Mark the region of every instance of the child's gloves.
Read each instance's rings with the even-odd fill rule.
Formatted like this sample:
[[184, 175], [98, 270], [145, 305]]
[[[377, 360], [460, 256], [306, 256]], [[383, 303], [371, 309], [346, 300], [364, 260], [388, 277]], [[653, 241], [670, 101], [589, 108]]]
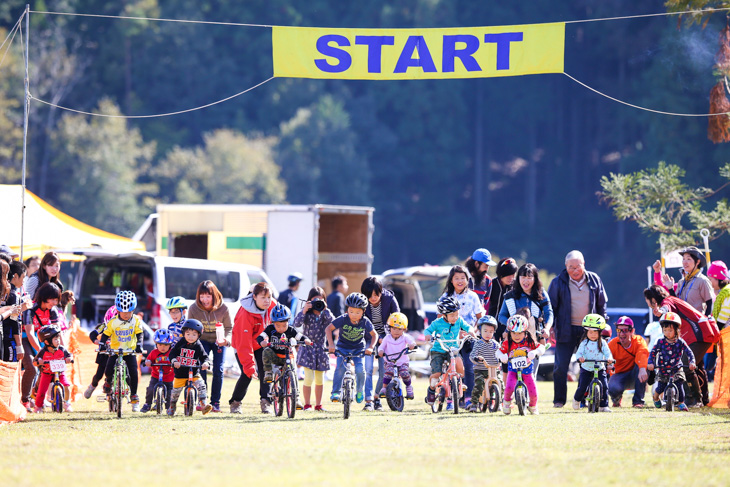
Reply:
[[508, 356], [504, 353], [498, 350], [495, 355], [497, 356], [495, 357], [503, 363], [507, 363], [508, 359]]
[[136, 353], [140, 354], [144, 352], [143, 351], [141, 344], [137, 344], [137, 345], [135, 349], [135, 353]]
[[528, 350], [527, 356], [530, 361], [534, 360], [534, 359], [536, 355], [536, 351], [534, 350], [530, 350], [529, 352]]

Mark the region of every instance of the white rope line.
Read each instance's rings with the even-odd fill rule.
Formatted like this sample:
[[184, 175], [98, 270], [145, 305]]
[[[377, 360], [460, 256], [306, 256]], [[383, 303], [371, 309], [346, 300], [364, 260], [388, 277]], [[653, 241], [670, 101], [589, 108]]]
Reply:
[[611, 100], [630, 107], [649, 112], [658, 114], [675, 116], [686, 117], [707, 117], [725, 115], [730, 115], [730, 112], [697, 114], [667, 112], [648, 108], [629, 103], [606, 94], [578, 80], [572, 76], [564, 72], [563, 74], [575, 82], [595, 93], [607, 98]]
[[[20, 29], [19, 28], [20, 23], [19, 25], [20, 20], [18, 22], [8, 35], [8, 38], [12, 33], [12, 37], [8, 46], [0, 61], [0, 66], [1, 68], [3, 64], [6, 56], [10, 49], [13, 43], [15, 36]], [[7, 40], [7, 36], [6, 39], [3, 43], [3, 45], [0, 45], [0, 51]]]
[[[228, 22], [187, 20], [163, 18], [157, 18], [92, 14], [88, 14], [68, 12], [42, 11], [30, 11], [31, 13], [35, 13], [49, 15], [74, 16], [136, 20], [144, 20], [164, 22], [173, 22], [233, 26], [255, 27], [274, 28], [274, 25], [240, 23]], [[665, 16], [670, 16], [701, 13], [702, 14], [710, 14], [716, 12], [729, 11], [730, 7], [724, 8], [714, 8], [694, 10], [690, 10], [678, 12], [665, 12], [650, 14], [642, 14], [627, 16], [608, 17], [604, 18], [575, 20], [562, 21], [556, 23], [580, 23], [597, 22], [615, 20], [621, 20]]]
[[705, 13], [710, 14], [714, 12], [726, 11], [730, 10], [730, 6], [725, 8], [714, 8], [694, 10], [690, 10], [678, 12], [668, 12], [649, 14], [643, 14], [628, 16], [609, 17], [605, 18], [589, 19], [579, 20], [565, 21], [562, 23], [580, 23], [595, 22], [615, 20], [623, 20], [641, 18], [664, 16], [685, 15], [683, 14]]
[[89, 14], [66, 12], [40, 11], [31, 11], [31, 13], [35, 13], [49, 15], [74, 16], [117, 19], [138, 20], [143, 20], [163, 22], [173, 22], [197, 24], [204, 24], [230, 26], [255, 27], [272, 28], [272, 25], [240, 23], [229, 22], [207, 21], [188, 20], [161, 18], [138, 17], [130, 16], [100, 15], [102, 14]]
[[214, 105], [222, 103], [244, 94], [257, 88], [274, 79], [274, 76], [271, 77], [260, 83], [245, 90], [230, 96], [205, 105], [178, 111], [158, 114], [144, 115], [111, 115], [99, 113], [86, 112], [58, 105], [35, 97], [30, 94], [30, 98], [44, 104], [67, 111], [85, 115], [111, 118], [134, 119], [154, 118], [177, 115], [199, 110], [210, 107]]
[[[5, 39], [1, 45], [0, 43], [0, 50], [2, 49], [5, 44], [8, 40], [8, 39], [18, 27], [25, 14], [25, 12], [18, 20], [16, 23], [8, 33]], [[12, 40], [11, 43], [12, 45]]]

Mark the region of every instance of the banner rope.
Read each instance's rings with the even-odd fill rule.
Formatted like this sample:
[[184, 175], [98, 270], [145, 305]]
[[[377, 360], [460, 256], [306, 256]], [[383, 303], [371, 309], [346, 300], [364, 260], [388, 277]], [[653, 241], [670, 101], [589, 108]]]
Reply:
[[6, 42], [10, 39], [10, 43], [9, 43], [7, 48], [0, 61], [0, 67], [2, 67], [6, 56], [12, 45], [14, 39], [20, 27], [20, 24], [25, 14], [23, 14], [10, 31], [3, 42], [0, 46], [1, 51]]
[[611, 96], [596, 89], [584, 83], [567, 73], [563, 72], [564, 75], [580, 85], [595, 93], [613, 101], [633, 108], [653, 113], [665, 115], [685, 117], [705, 117], [726, 115], [730, 115], [730, 112], [712, 113], [697, 114], [668, 112], [652, 109], [629, 103]]

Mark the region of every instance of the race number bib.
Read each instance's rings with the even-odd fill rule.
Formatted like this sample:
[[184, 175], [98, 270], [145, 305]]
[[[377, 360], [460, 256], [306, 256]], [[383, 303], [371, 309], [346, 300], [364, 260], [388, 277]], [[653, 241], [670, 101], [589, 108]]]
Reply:
[[53, 373], [57, 372], [61, 373], [65, 371], [66, 369], [66, 362], [63, 360], [50, 360], [49, 363], [50, 369]]
[[519, 357], [515, 357], [511, 359], [510, 360], [510, 364], [512, 368], [516, 370], [519, 369], [524, 369], [528, 367], [529, 366], [529, 362], [527, 357], [525, 356], [521, 356]]

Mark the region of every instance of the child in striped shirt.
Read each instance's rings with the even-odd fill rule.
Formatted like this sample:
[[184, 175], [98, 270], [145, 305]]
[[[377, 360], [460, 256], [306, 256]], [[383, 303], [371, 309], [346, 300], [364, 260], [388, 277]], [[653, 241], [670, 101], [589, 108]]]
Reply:
[[486, 382], [489, 378], [489, 367], [497, 367], [495, 372], [499, 374], [500, 366], [499, 361], [496, 357], [496, 353], [499, 348], [499, 343], [493, 337], [498, 325], [496, 319], [490, 315], [486, 315], [478, 320], [477, 325], [481, 338], [475, 341], [469, 357], [474, 366], [475, 383], [472, 395], [472, 403], [469, 409], [472, 412], [477, 412], [481, 410], [481, 406], [477, 403], [481, 403], [481, 398]]

